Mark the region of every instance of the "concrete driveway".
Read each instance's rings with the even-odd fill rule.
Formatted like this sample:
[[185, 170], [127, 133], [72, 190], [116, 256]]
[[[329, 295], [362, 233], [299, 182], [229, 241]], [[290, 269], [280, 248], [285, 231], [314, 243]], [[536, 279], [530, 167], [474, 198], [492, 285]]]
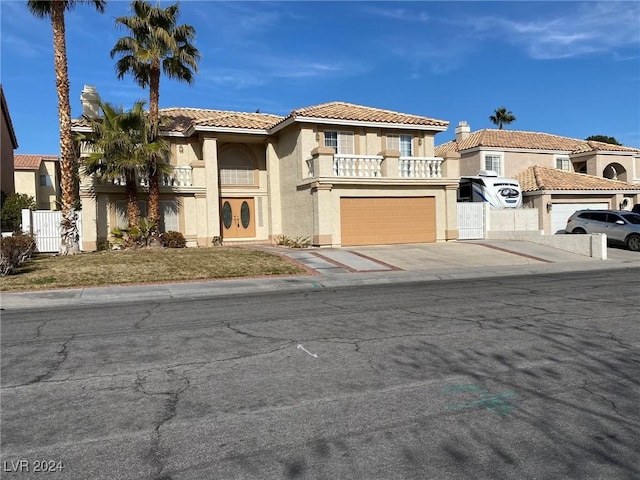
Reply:
[[588, 257], [525, 241], [484, 240], [480, 241], [463, 241], [442, 243], [390, 245], [350, 247], [340, 249], [320, 250], [316, 254], [332, 258], [331, 250], [344, 252], [340, 263], [360, 272], [356, 264], [350, 265], [350, 259], [346, 252], [376, 262], [381, 270], [385, 268], [404, 270], [426, 270], [454, 268], [492, 267], [569, 262], [603, 262]]
[[332, 275], [350, 273], [395, 271], [431, 271], [477, 269], [498, 270], [502, 267], [508, 267], [554, 264], [610, 265], [615, 263], [640, 264], [640, 253], [609, 246], [607, 260], [600, 260], [527, 241], [505, 240], [471, 240], [454, 242], [386, 245], [296, 250], [278, 249], [279, 252], [305, 265], [309, 268], [323, 275]]

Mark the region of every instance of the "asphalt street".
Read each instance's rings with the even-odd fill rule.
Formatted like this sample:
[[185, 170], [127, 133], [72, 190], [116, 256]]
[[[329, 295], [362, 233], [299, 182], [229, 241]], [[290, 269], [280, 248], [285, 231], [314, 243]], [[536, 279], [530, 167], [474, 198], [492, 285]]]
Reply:
[[640, 479], [640, 343], [638, 281], [640, 269], [626, 269], [406, 283], [178, 299], [156, 298], [133, 302], [5, 310], [2, 317], [2, 432], [2, 478], [127, 479]]

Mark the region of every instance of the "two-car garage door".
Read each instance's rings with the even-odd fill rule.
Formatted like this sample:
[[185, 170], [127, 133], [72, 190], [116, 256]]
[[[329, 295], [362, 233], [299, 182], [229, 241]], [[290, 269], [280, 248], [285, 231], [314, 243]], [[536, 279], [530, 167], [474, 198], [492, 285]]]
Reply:
[[435, 206], [435, 197], [342, 197], [340, 201], [341, 235], [341, 242], [342, 246], [435, 242], [436, 237]]

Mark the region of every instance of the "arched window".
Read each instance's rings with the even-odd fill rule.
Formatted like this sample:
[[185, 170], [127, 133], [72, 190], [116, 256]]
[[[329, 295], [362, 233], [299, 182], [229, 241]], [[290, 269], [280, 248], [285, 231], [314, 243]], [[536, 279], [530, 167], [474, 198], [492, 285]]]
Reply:
[[218, 160], [220, 175], [220, 185], [251, 185], [255, 184], [255, 168], [254, 163], [249, 155], [239, 148], [232, 148], [221, 153]]

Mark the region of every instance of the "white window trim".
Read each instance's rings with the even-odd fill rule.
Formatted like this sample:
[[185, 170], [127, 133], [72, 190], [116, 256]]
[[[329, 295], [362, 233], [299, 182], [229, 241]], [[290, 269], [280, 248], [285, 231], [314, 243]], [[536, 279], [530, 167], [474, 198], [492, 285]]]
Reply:
[[[387, 149], [397, 150], [400, 151], [402, 157], [413, 157], [414, 153], [413, 136], [409, 134], [387, 134]], [[410, 150], [407, 155], [406, 152], [402, 152], [402, 140], [409, 140], [409, 146]], [[397, 149], [395, 145], [390, 145], [390, 139], [393, 139], [395, 144], [397, 141]]]
[[[571, 161], [569, 155], [554, 155], [554, 167], [561, 170], [566, 171], [570, 171], [572, 170], [571, 165]], [[566, 161], [566, 166], [567, 168], [558, 167], [558, 161], [562, 161], [563, 167], [564, 167]]]
[[[335, 147], [331, 146], [331, 148], [335, 148], [337, 154], [344, 154], [351, 155], [355, 154], [355, 135], [353, 131], [349, 131], [324, 130], [324, 146], [328, 146], [326, 143], [326, 134], [330, 132], [337, 133], [336, 138], [337, 146]], [[342, 141], [347, 138], [351, 139], [350, 140], [350, 146], [351, 152], [344, 152], [341, 147]]]
[[[486, 161], [487, 157], [498, 157], [499, 166], [499, 170], [497, 170], [498, 176], [504, 176], [504, 152], [490, 151], [482, 152], [482, 166], [481, 170], [490, 170], [486, 166]], [[494, 170], [496, 169], [491, 169]]]
[[[161, 217], [160, 221], [161, 223], [160, 227], [163, 233], [169, 231], [179, 231], [180, 227], [179, 210], [179, 206], [177, 200], [170, 200], [166, 201], [160, 201], [160, 209]], [[167, 209], [172, 217], [170, 223], [167, 227]]]

